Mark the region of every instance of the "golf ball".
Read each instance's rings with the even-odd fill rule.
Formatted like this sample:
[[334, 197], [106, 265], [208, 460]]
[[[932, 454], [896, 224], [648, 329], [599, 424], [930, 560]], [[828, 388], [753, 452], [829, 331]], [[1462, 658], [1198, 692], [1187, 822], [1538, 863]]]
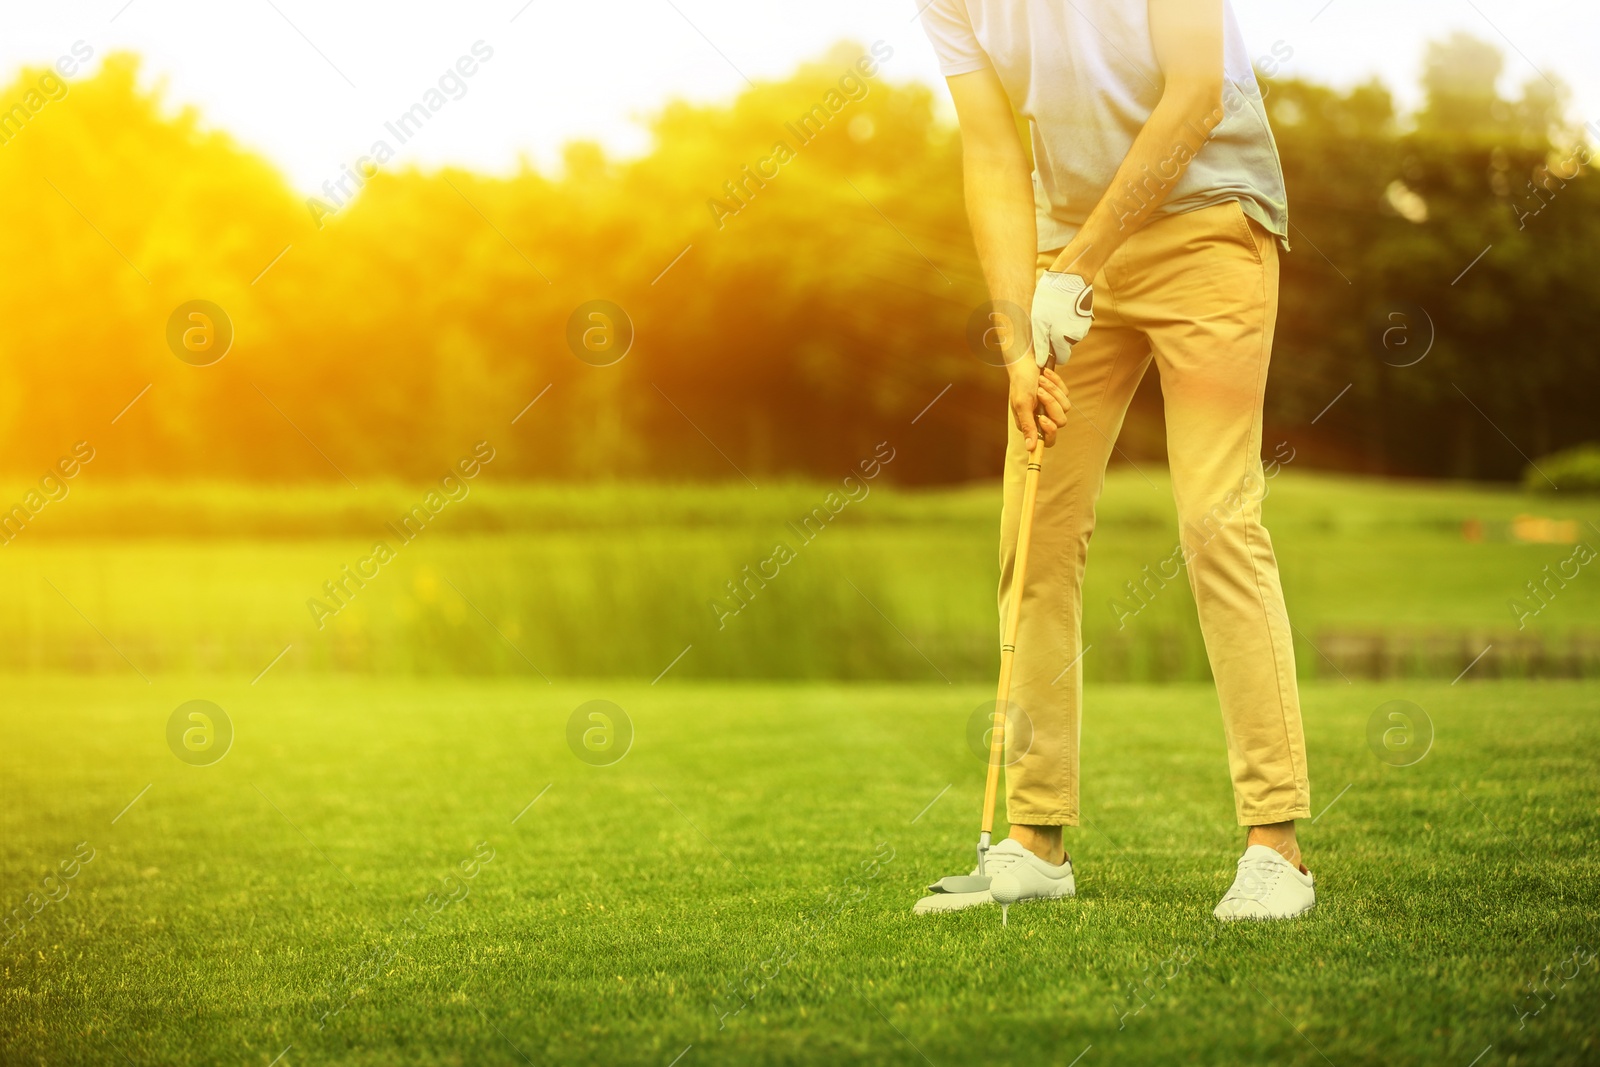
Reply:
[[1009, 905], [1016, 902], [1020, 898], [1022, 890], [1019, 882], [1016, 877], [1008, 872], [1001, 872], [992, 877], [990, 891], [994, 901], [1003, 905]]

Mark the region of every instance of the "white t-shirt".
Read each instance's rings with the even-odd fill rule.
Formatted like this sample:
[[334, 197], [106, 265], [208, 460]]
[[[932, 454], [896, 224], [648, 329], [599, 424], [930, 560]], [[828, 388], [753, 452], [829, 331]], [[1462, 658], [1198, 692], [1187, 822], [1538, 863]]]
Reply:
[[[1147, 0], [930, 0], [922, 10], [921, 21], [947, 77], [993, 67], [1015, 108], [1029, 120], [1035, 160], [1034, 181], [1040, 252], [1066, 246], [1098, 202], [1161, 95], [1163, 79], [1150, 34]], [[1282, 171], [1258, 86], [1231, 8], [1224, 2], [1224, 117], [1154, 214], [1183, 213], [1231, 200], [1287, 246], [1287, 206]], [[1157, 172], [1141, 181], [1145, 197], [1165, 184]], [[1175, 173], [1175, 157], [1161, 161]]]

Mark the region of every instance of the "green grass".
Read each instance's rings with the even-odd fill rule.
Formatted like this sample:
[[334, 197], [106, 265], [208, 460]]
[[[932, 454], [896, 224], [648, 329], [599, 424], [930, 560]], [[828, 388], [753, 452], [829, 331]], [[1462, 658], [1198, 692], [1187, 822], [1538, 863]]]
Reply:
[[[997, 486], [913, 493], [879, 485], [803, 547], [787, 526], [821, 504], [830, 486], [694, 487], [495, 485], [486, 474], [467, 499], [449, 506], [322, 630], [305, 605], [346, 564], [354, 564], [425, 491], [394, 486], [281, 489], [81, 485], [0, 550], [0, 578], [11, 595], [0, 628], [0, 669], [241, 674], [251, 678], [291, 644], [275, 672], [367, 671], [381, 673], [653, 678], [689, 644], [694, 648], [673, 670], [682, 677], [984, 681], [996, 671]], [[1487, 644], [1495, 645], [1480, 672], [1520, 671], [1527, 639], [1564, 649], [1587, 633], [1590, 670], [1600, 670], [1600, 580], [1586, 567], [1520, 632], [1508, 603], [1546, 568], [1572, 556], [1570, 545], [1517, 543], [1506, 532], [1513, 515], [1527, 513], [1578, 522], [1579, 537], [1600, 544], [1600, 498], [1542, 497], [1510, 489], [1337, 478], [1290, 469], [1274, 480], [1264, 509], [1277, 547], [1303, 676], [1341, 677], [1324, 653], [1354, 676], [1365, 668], [1339, 653], [1340, 633], [1441, 638], [1448, 654], [1392, 669], [1450, 679]], [[1180, 577], [1121, 629], [1109, 602], [1143, 569], [1169, 557], [1177, 539], [1169, 485], [1160, 469], [1113, 471], [1103, 499], [1086, 582], [1084, 671], [1090, 680], [1205, 680], [1209, 674], [1190, 593]], [[744, 568], [767, 558], [781, 538], [798, 556], [721, 629], [709, 605]], [[1486, 541], [1466, 541], [1461, 524], [1472, 517], [1484, 522]]]
[[[983, 769], [963, 744], [965, 718], [989, 693], [982, 686], [702, 684], [672, 675], [658, 684], [314, 678], [287, 672], [263, 678], [5, 677], [0, 881], [11, 909], [83, 840], [97, 854], [0, 954], [0, 1060], [9, 1063], [271, 1063], [302, 1064], [633, 1063], [696, 1065], [757, 1063], [1068, 1063], [1090, 1046], [1080, 1063], [1582, 1064], [1600, 1059], [1600, 964], [1549, 980], [1544, 1009], [1521, 1030], [1514, 1007], [1541, 974], [1571, 972], [1574, 945], [1600, 946], [1598, 687], [1594, 682], [1312, 683], [1304, 692], [1316, 811], [1331, 806], [1303, 834], [1322, 902], [1295, 924], [1217, 927], [1208, 917], [1238, 850], [1215, 697], [1207, 686], [1091, 687], [1084, 736], [1087, 829], [1072, 832], [1081, 896], [1016, 908], [1006, 929], [993, 909], [939, 918], [909, 915], [921, 884], [969, 864]], [[212, 767], [187, 766], [167, 751], [164, 732], [171, 709], [196, 696], [224, 706], [238, 731], [231, 752]], [[1429, 755], [1410, 768], [1381, 764], [1366, 747], [1366, 721], [1380, 703], [1400, 697], [1422, 705], [1438, 731]], [[591, 697], [617, 701], [637, 728], [632, 750], [612, 767], [581, 764], [564, 742], [568, 714]], [[482, 840], [495, 850], [468, 888], [408, 942], [394, 930]], [[748, 1005], [719, 1029], [714, 1002], [774, 957]], [[1161, 969], [1174, 976], [1136, 1015], [1129, 988]]]

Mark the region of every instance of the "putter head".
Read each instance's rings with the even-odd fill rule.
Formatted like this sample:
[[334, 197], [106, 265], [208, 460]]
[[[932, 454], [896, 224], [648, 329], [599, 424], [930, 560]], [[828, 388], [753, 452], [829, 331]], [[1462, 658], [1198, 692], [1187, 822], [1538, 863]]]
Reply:
[[977, 845], [977, 869], [979, 876], [986, 876], [986, 853], [989, 849], [991, 836], [989, 830], [981, 831], [979, 841]]

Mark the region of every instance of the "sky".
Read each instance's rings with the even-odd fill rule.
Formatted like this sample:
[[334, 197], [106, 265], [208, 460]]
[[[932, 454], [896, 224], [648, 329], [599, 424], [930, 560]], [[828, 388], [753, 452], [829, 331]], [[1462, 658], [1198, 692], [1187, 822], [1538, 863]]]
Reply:
[[[497, 174], [512, 171], [525, 159], [550, 170], [568, 140], [596, 139], [617, 155], [642, 153], [649, 141], [638, 120], [675, 96], [699, 101], [731, 98], [751, 80], [781, 77], [843, 38], [894, 49], [881, 77], [941, 83], [934, 58], [915, 16], [919, 0], [458, 0], [58, 0], [35, 4], [0, 1], [0, 83], [11, 83], [19, 67], [52, 63], [80, 40], [95, 52], [88, 72], [108, 53], [128, 49], [144, 56], [146, 82], [163, 84], [170, 103], [197, 105], [204, 119], [273, 161], [308, 195], [383, 138], [399, 149], [398, 164], [462, 165]], [[1345, 87], [1377, 75], [1406, 106], [1415, 102], [1424, 44], [1460, 28], [1495, 43], [1507, 54], [1503, 90], [1513, 93], [1526, 79], [1548, 76], [1572, 87], [1571, 116], [1600, 125], [1600, 67], [1592, 56], [1600, 35], [1600, 4], [1584, 0], [1231, 0], [1252, 56], [1267, 54], [1279, 42], [1293, 53], [1280, 72]], [[479, 43], [480, 57], [432, 122], [402, 147], [384, 128], [432, 87]]]

